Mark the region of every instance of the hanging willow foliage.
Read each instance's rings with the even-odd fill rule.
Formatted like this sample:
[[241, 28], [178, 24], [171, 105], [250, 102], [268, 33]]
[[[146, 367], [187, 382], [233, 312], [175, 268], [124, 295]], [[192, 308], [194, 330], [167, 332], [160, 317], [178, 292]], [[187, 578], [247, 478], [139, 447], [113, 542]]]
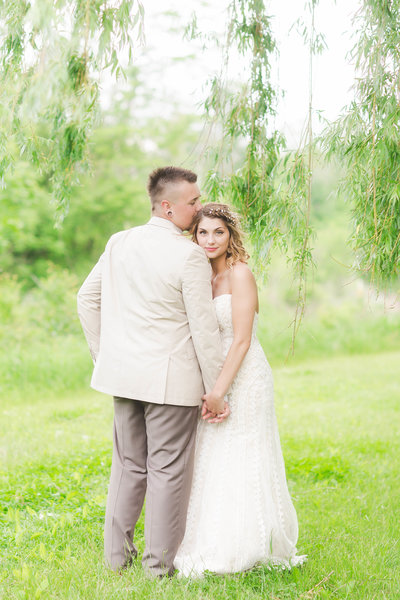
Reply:
[[143, 6], [139, 0], [115, 0], [111, 3], [99, 0], [10, 0], [0, 2], [0, 17], [2, 28], [0, 36], [1, 84], [0, 135], [0, 176], [3, 183], [8, 170], [12, 169], [16, 157], [20, 155], [33, 162], [44, 175], [48, 176], [62, 217], [65, 213], [74, 184], [79, 180], [79, 174], [87, 165], [87, 153], [89, 137], [95, 120], [98, 101], [98, 73], [108, 68], [117, 76], [121, 71], [120, 57], [123, 51], [131, 55], [133, 44], [131, 32], [136, 26], [139, 39], [142, 35]]
[[353, 230], [350, 241], [355, 252], [354, 269], [361, 274], [365, 274], [374, 285], [383, 287], [399, 274], [400, 260], [400, 0], [364, 0], [361, 8], [354, 18], [354, 23], [357, 29], [358, 41], [353, 50], [353, 55], [359, 75], [354, 86], [355, 99], [340, 118], [325, 133], [322, 143], [329, 156], [337, 155], [347, 170], [342, 183], [342, 191], [351, 208], [353, 219]]
[[[308, 0], [305, 5], [305, 14], [309, 16], [309, 24], [301, 17], [296, 22], [299, 32], [308, 48], [309, 68], [308, 113], [303, 135], [298, 148], [294, 151], [287, 153], [285, 157], [279, 161], [275, 171], [275, 177], [279, 182], [279, 196], [286, 210], [281, 216], [281, 221], [285, 222], [284, 218], [287, 213], [290, 220], [287, 224], [287, 231], [291, 234], [290, 239], [294, 254], [292, 260], [293, 268], [298, 290], [296, 307], [293, 321], [291, 350], [294, 352], [295, 339], [304, 314], [307, 298], [307, 287], [308, 273], [315, 264], [313, 260], [311, 243], [314, 238], [314, 232], [310, 223], [312, 204], [312, 186], [314, 151], [313, 122], [313, 63], [314, 55], [321, 53], [326, 46], [324, 35], [315, 30], [315, 13], [319, 0]], [[291, 211], [295, 218], [290, 217]], [[285, 249], [287, 251], [287, 243]]]
[[[239, 209], [247, 230], [252, 233], [259, 251], [265, 247], [264, 241], [257, 237], [256, 232], [263, 229], [262, 220], [269, 206], [273, 191], [271, 174], [278, 160], [284, 141], [278, 131], [274, 131], [270, 123], [275, 115], [276, 93], [271, 84], [271, 60], [276, 50], [275, 44], [263, 0], [233, 0], [230, 5], [227, 42], [225, 48], [224, 71], [213, 79], [210, 94], [205, 103], [206, 114], [213, 125], [219, 125], [221, 132], [213, 151], [214, 167], [208, 174], [206, 185], [208, 196], [215, 202], [224, 195]], [[248, 78], [236, 92], [230, 92], [229, 87], [230, 83], [227, 79], [230, 52], [234, 47], [248, 64]], [[245, 159], [240, 167], [235, 169], [230, 162], [230, 155], [234, 145], [245, 142]]]
[[[270, 251], [275, 246], [283, 250], [292, 262], [294, 278], [298, 287], [298, 299], [293, 324], [292, 346], [303, 315], [306, 298], [306, 281], [309, 268], [313, 263], [310, 245], [312, 237], [310, 222], [313, 135], [312, 130], [312, 56], [323, 47], [320, 38], [314, 34], [314, 11], [318, 0], [310, 0], [306, 5], [311, 22], [303, 27], [303, 34], [310, 51], [310, 97], [305, 139], [296, 152], [284, 152], [285, 142], [282, 134], [274, 128], [274, 118], [276, 113], [277, 93], [271, 82], [271, 70], [276, 56], [276, 46], [264, 0], [233, 0], [229, 6], [230, 14], [223, 72], [212, 81], [211, 92], [205, 103], [206, 114], [214, 127], [218, 124], [219, 128], [213, 154], [213, 168], [207, 173], [206, 188], [209, 199], [216, 202], [225, 199], [238, 209], [252, 243], [254, 263], [259, 274], [264, 274], [270, 258]], [[233, 49], [239, 53], [247, 65], [248, 78], [236, 93], [230, 92], [227, 77], [230, 53]], [[236, 167], [230, 159], [235, 146], [245, 146], [243, 163]]]

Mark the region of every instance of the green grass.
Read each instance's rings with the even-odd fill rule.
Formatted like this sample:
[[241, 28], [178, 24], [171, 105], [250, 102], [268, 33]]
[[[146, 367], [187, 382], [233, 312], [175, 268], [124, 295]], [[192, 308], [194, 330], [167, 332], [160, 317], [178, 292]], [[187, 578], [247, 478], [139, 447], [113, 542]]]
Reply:
[[[290, 489], [298, 513], [300, 532], [298, 549], [310, 557], [305, 567], [287, 573], [260, 568], [228, 577], [208, 576], [202, 581], [172, 580], [150, 581], [144, 577], [140, 563], [118, 577], [103, 566], [102, 531], [111, 453], [112, 403], [106, 396], [86, 390], [56, 392], [49, 387], [42, 392], [3, 394], [0, 429], [0, 518], [0, 597], [10, 599], [175, 599], [220, 600], [231, 598], [281, 600], [309, 599], [396, 600], [400, 597], [399, 548], [400, 531], [398, 509], [400, 439], [398, 435], [400, 387], [398, 376], [400, 353], [333, 358], [296, 364], [275, 370], [276, 403], [281, 437]], [[141, 519], [137, 532], [138, 549], [143, 549], [143, 523]]]

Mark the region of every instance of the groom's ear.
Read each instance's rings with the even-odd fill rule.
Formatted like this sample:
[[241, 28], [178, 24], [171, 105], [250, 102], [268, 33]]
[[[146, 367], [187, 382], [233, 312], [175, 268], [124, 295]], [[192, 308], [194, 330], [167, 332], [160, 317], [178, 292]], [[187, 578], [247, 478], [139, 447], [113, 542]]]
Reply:
[[161, 206], [164, 210], [168, 210], [171, 206], [171, 204], [169, 200], [163, 199], [160, 204], [161, 204]]
[[175, 204], [171, 201], [166, 199], [163, 199], [160, 203], [160, 204], [162, 211], [163, 212], [167, 214], [172, 208], [173, 210], [173, 204]]

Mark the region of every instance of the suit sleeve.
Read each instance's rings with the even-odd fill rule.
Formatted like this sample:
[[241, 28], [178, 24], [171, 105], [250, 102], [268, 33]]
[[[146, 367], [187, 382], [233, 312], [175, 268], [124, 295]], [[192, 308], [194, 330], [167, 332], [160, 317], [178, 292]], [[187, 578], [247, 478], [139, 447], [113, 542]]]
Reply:
[[185, 263], [182, 282], [182, 293], [190, 329], [195, 350], [202, 374], [205, 389], [208, 394], [215, 384], [223, 364], [221, 342], [218, 324], [212, 299], [211, 278], [211, 269], [203, 250], [195, 245], [192, 252]]
[[100, 341], [101, 317], [101, 293], [102, 271], [104, 256], [103, 254], [82, 285], [77, 296], [77, 301], [78, 315], [86, 338], [93, 361], [95, 362], [99, 351]]

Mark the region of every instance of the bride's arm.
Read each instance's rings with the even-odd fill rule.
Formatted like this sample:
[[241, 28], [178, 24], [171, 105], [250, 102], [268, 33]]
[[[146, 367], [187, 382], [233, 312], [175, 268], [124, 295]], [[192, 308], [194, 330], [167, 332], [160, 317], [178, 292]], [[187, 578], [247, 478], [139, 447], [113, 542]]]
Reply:
[[228, 353], [219, 376], [211, 392], [203, 397], [205, 404], [203, 408], [203, 418], [209, 418], [213, 415], [207, 410], [207, 401], [211, 398], [218, 403], [227, 393], [238, 371], [249, 348], [251, 341], [254, 316], [258, 306], [257, 289], [254, 277], [248, 266], [243, 263], [238, 263], [233, 267], [233, 271], [231, 276], [232, 296], [232, 316], [234, 337]]

